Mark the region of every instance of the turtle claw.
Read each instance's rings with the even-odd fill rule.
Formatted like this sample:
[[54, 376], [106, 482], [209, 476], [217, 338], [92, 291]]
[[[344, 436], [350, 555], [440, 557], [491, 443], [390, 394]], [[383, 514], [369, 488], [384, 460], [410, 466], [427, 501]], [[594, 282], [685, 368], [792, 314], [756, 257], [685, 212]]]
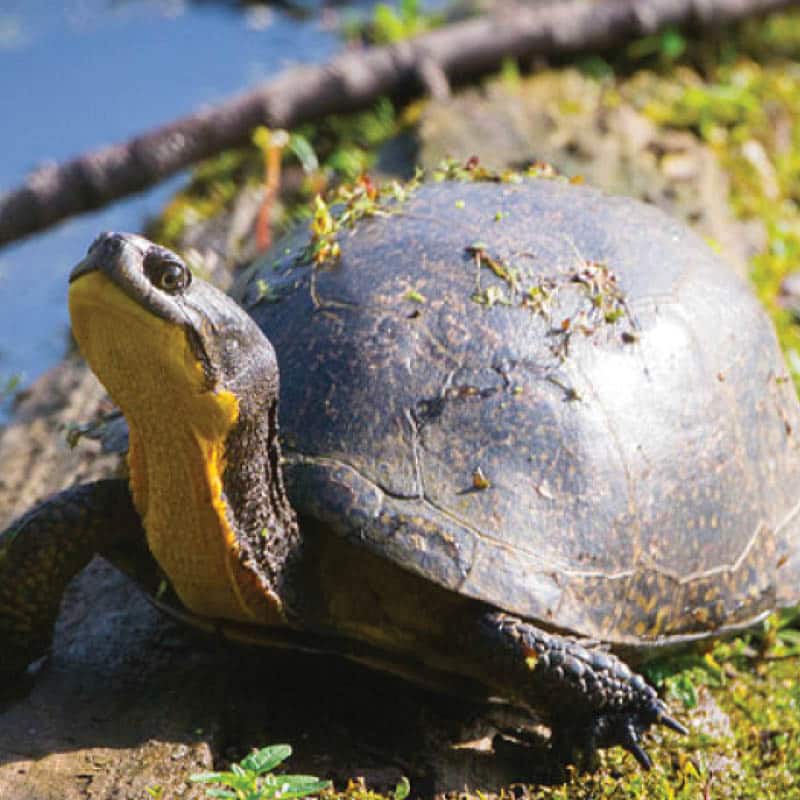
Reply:
[[639, 730], [644, 730], [652, 724], [662, 725], [682, 735], [688, 735], [688, 729], [669, 714], [667, 705], [660, 699], [654, 697], [644, 710], [640, 715], [642, 719], [639, 726]]
[[667, 714], [665, 710], [661, 710], [656, 720], [656, 722], [682, 735], [688, 735], [689, 731], [686, 727]]
[[637, 761], [644, 770], [649, 771], [652, 767], [652, 760], [643, 748], [636, 741], [624, 749], [626, 749], [633, 754]]
[[666, 706], [662, 700], [654, 698], [652, 702], [638, 712], [633, 712], [625, 715], [620, 725], [611, 727], [616, 729], [616, 736], [612, 735], [615, 742], [632, 754], [643, 769], [648, 770], [652, 769], [652, 760], [641, 745], [640, 740], [641, 734], [654, 724], [660, 724], [682, 735], [688, 735], [688, 729], [668, 714]]
[[642, 768], [648, 771], [652, 768], [652, 760], [640, 743], [640, 739], [639, 734], [633, 722], [628, 720], [622, 727], [618, 744], [633, 755]]
[[632, 754], [642, 769], [650, 771], [654, 763], [640, 742], [642, 736], [653, 724], [661, 724], [684, 736], [689, 732], [684, 726], [668, 714], [666, 705], [655, 696], [655, 691], [648, 687], [645, 693], [645, 702], [637, 707], [615, 711], [600, 711], [582, 719], [574, 719], [554, 726], [551, 741], [552, 752], [563, 763], [574, 761], [585, 768], [592, 766], [597, 749], [619, 746]]

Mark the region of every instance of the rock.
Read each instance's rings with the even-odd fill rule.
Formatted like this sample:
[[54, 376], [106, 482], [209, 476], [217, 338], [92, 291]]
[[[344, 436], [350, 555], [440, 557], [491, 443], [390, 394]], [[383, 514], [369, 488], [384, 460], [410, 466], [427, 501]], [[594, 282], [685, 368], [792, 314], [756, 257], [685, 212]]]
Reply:
[[73, 355], [43, 376], [25, 391], [14, 412], [11, 422], [0, 431], [0, 462], [4, 466], [0, 475], [0, 523], [2, 527], [38, 500], [75, 483], [84, 482], [112, 474], [118, 462], [118, 457], [103, 455], [99, 443], [84, 441], [78, 449], [69, 446], [66, 434], [70, 427], [85, 423], [111, 407], [104, 389], [80, 358]]

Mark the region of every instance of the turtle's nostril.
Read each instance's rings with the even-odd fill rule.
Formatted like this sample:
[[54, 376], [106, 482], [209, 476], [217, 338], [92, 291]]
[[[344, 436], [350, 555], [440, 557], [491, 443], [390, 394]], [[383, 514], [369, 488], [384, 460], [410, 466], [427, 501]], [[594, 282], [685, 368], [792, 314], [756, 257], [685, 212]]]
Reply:
[[123, 236], [115, 232], [103, 232], [96, 237], [88, 249], [87, 255], [96, 253], [101, 254], [106, 257], [112, 257], [118, 254], [123, 245]]
[[116, 263], [122, 256], [126, 243], [126, 235], [113, 232], [104, 232], [97, 236], [88, 249], [87, 255], [72, 271], [69, 279], [71, 283], [82, 275], [87, 274], [101, 268], [102, 264], [109, 265]]

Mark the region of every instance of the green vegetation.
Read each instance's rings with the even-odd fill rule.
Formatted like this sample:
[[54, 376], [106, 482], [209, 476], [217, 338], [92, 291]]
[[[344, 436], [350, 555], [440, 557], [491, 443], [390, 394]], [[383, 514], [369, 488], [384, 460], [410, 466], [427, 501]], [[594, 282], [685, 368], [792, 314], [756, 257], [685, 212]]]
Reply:
[[216, 784], [226, 788], [212, 788], [205, 790], [208, 798], [229, 798], [233, 800], [292, 800], [318, 794], [330, 786], [330, 781], [322, 781], [313, 776], [276, 774], [272, 771], [292, 754], [290, 745], [275, 745], [258, 750], [245, 757], [240, 763], [231, 765], [231, 771], [202, 773], [190, 776], [192, 782], [207, 784]]
[[347, 20], [342, 31], [344, 38], [351, 41], [358, 40], [368, 44], [383, 45], [399, 42], [439, 26], [443, 20], [442, 14], [428, 13], [423, 9], [420, 0], [401, 0], [396, 7], [385, 3], [378, 3], [374, 6], [371, 16], [366, 19], [355, 16]]
[[[341, 181], [353, 181], [374, 167], [380, 145], [409, 127], [413, 115], [398, 117], [391, 102], [385, 98], [378, 101], [372, 110], [348, 115], [332, 115], [318, 123], [301, 126], [291, 134], [283, 152], [284, 176], [291, 166], [302, 167], [299, 180], [291, 178], [283, 182], [292, 186], [282, 191], [283, 213], [278, 222], [278, 233], [299, 219], [309, 216], [309, 205], [315, 196], [338, 185]], [[261, 185], [264, 179], [265, 137], [266, 129], [257, 129], [251, 146], [222, 153], [202, 163], [196, 167], [187, 186], [175, 195], [159, 217], [148, 226], [146, 235], [171, 249], [180, 249], [181, 236], [191, 226], [232, 210], [234, 202], [244, 187]]]
[[383, 97], [371, 110], [348, 115], [331, 115], [319, 123], [301, 126], [299, 131], [311, 144], [318, 156], [323, 173], [329, 183], [339, 179], [353, 180], [374, 166], [379, 146], [406, 127], [408, 122], [399, 117], [391, 101]]

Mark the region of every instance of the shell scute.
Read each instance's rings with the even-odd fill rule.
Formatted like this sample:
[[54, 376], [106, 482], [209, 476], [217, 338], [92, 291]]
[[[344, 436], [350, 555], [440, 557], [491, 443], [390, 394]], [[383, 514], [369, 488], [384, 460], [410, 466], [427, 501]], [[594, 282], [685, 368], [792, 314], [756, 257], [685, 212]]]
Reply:
[[291, 459], [288, 482], [294, 504], [386, 557], [446, 587], [543, 623], [612, 642], [637, 643], [688, 638], [752, 621], [779, 602], [796, 602], [800, 572], [800, 459], [795, 439], [800, 415], [769, 322], [745, 285], [695, 235], [654, 208], [564, 183], [536, 179], [518, 184], [425, 184], [389, 217], [363, 221], [339, 241], [341, 256], [323, 268], [288, 258], [273, 278], [286, 287], [278, 302], [256, 302], [251, 310], [275, 346], [282, 374], [282, 426]]

